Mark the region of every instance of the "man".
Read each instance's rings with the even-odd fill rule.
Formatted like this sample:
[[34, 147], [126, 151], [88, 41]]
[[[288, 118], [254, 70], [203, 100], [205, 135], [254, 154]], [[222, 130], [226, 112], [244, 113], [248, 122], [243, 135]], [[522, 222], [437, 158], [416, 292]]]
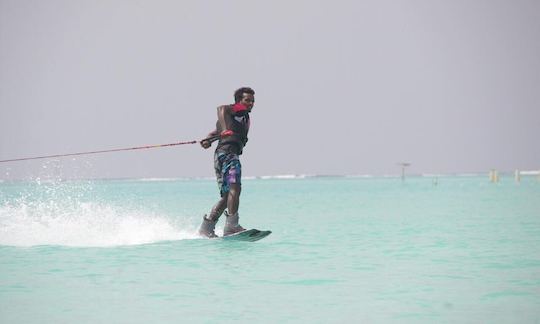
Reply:
[[239, 223], [238, 211], [241, 188], [241, 164], [239, 158], [248, 140], [247, 136], [250, 124], [250, 114], [255, 101], [255, 92], [250, 88], [244, 87], [235, 91], [234, 96], [235, 103], [231, 105], [224, 105], [217, 108], [218, 120], [216, 124], [216, 129], [209, 133], [208, 137], [200, 142], [203, 148], [208, 149], [214, 141], [219, 140], [214, 156], [214, 165], [221, 198], [213, 207], [209, 214], [204, 216], [199, 231], [199, 235], [210, 238], [218, 237], [213, 230], [219, 218], [225, 211], [226, 219], [223, 236], [227, 236], [245, 230]]

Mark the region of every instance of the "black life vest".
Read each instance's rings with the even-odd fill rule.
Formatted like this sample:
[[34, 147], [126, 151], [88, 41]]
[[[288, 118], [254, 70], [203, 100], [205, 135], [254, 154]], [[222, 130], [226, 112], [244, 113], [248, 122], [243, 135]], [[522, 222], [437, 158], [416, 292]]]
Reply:
[[[243, 149], [246, 144], [248, 140], [248, 133], [250, 125], [250, 117], [248, 112], [241, 112], [230, 116], [229, 125], [230, 123], [230, 130], [232, 130], [234, 134], [220, 139], [217, 146], [216, 151], [220, 151], [229, 153], [242, 154]], [[219, 122], [219, 120], [216, 124], [216, 128], [219, 134], [223, 131]]]

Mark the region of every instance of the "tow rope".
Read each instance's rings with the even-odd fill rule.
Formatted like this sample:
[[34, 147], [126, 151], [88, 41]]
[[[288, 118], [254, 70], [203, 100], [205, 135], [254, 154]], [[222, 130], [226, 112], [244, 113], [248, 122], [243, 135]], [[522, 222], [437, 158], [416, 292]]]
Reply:
[[[199, 142], [195, 140], [193, 141], [189, 141], [172, 143], [164, 144], [150, 145], [134, 147], [124, 148], [120, 148], [104, 150], [93, 151], [73, 153], [64, 154], [60, 154], [40, 156], [19, 158], [14, 159], [0, 160], [0, 163], [10, 162], [31, 160], [42, 159], [63, 157], [96, 154], [104, 153], [125, 151], [158, 148], [183, 145], [191, 144], [195, 144]], [[211, 140], [215, 139], [215, 135], [214, 137], [210, 137], [203, 140]]]

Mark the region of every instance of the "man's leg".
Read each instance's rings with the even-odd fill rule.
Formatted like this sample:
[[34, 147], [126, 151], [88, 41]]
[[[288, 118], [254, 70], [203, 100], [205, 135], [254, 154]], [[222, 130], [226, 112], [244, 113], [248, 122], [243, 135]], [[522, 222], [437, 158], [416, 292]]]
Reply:
[[241, 226], [239, 224], [239, 214], [238, 216], [239, 201], [241, 190], [241, 183], [232, 183], [228, 194], [227, 205], [228, 213], [226, 213], [226, 223], [224, 229], [224, 236], [229, 235], [246, 230]]
[[230, 189], [228, 194], [227, 203], [227, 207], [229, 215], [233, 215], [237, 213], [239, 208], [239, 204], [241, 189], [241, 184], [233, 183], [235, 184], [230, 184]]
[[213, 221], [217, 221], [227, 207], [228, 200], [228, 196], [226, 193], [213, 207], [209, 215], [205, 216], [208, 219]]
[[213, 207], [209, 215], [205, 215], [203, 218], [203, 221], [199, 229], [199, 235], [210, 238], [218, 237], [217, 236], [214, 231], [217, 222], [219, 218], [222, 214], [227, 206], [227, 199], [228, 195], [226, 193]]
[[227, 207], [227, 199], [228, 195], [226, 191], [227, 189], [227, 184], [224, 179], [222, 170], [223, 164], [223, 155], [216, 152], [214, 155], [214, 168], [216, 176], [219, 189], [221, 194], [221, 198], [212, 208], [209, 215], [204, 215], [202, 223], [199, 229], [199, 235], [210, 238], [218, 237], [214, 232], [217, 221]]

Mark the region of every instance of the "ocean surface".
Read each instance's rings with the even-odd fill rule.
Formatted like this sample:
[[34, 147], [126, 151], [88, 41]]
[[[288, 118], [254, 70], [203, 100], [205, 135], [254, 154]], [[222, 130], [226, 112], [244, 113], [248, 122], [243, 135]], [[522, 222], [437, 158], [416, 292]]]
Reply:
[[[274, 231], [269, 237], [254, 243], [201, 239], [195, 234], [201, 218], [217, 200], [217, 186], [212, 179], [176, 179], [0, 182], [0, 323], [385, 323], [540, 323], [540, 182], [535, 176], [523, 177], [519, 184], [511, 177], [502, 177], [499, 183], [489, 183], [487, 175], [477, 176], [430, 176], [406, 178], [346, 177], [269, 178], [244, 180], [239, 219], [244, 227]], [[224, 227], [221, 219], [217, 233]]]

